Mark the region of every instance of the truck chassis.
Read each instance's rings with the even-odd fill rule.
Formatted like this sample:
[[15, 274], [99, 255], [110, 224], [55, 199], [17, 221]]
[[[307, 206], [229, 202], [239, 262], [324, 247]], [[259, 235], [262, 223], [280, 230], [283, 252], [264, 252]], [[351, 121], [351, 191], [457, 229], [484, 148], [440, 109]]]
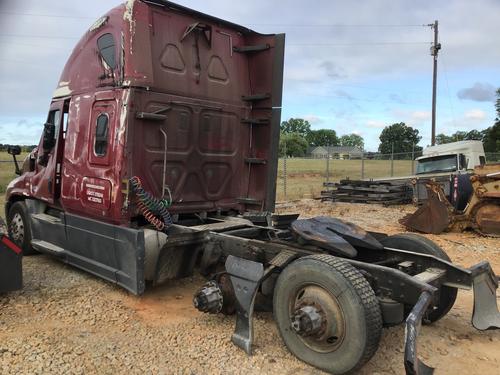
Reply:
[[[36, 200], [27, 199], [11, 204], [8, 224], [12, 239], [25, 250], [25, 245], [18, 240], [29, 241], [35, 250], [56, 256], [61, 260], [123, 286], [135, 294], [143, 294], [147, 279], [156, 284], [191, 274], [198, 261], [200, 272], [210, 280], [195, 295], [193, 301], [196, 308], [207, 313], [236, 313], [236, 327], [231, 341], [251, 355], [253, 339], [253, 314], [255, 305], [270, 310], [271, 305], [281, 335], [289, 350], [303, 361], [334, 374], [352, 373], [369, 360], [377, 350], [382, 327], [406, 322], [405, 352], [404, 363], [407, 374], [429, 374], [434, 371], [417, 358], [417, 339], [421, 323], [431, 323], [443, 317], [453, 306], [458, 289], [474, 289], [473, 326], [479, 330], [500, 329], [500, 318], [496, 298], [498, 279], [486, 260], [468, 268], [455, 265], [435, 243], [417, 234], [388, 235], [376, 232], [368, 232], [354, 224], [330, 217], [298, 219], [298, 215], [272, 215], [261, 212], [238, 215], [189, 215], [177, 218], [164, 233], [145, 226], [125, 227], [102, 223], [53, 209]], [[107, 263], [114, 253], [120, 263], [113, 266]], [[63, 239], [66, 235], [82, 239], [75, 243]], [[22, 220], [23, 228], [15, 227]]]
[[[429, 374], [434, 371], [417, 358], [417, 337], [422, 320], [429, 323], [444, 316], [452, 306], [458, 289], [474, 289], [474, 308], [472, 323], [475, 328], [482, 330], [500, 328], [500, 316], [496, 301], [497, 278], [486, 261], [467, 269], [454, 265], [449, 261], [424, 252], [430, 249], [428, 240], [414, 234], [390, 237], [381, 233], [367, 232], [353, 224], [326, 217], [294, 221], [296, 216], [274, 216], [268, 225], [257, 225], [248, 220], [231, 218], [191, 227], [176, 226], [180, 233], [196, 234], [200, 231], [206, 232], [209, 245], [203, 255], [201, 267], [204, 274], [225, 258], [225, 270], [218, 274], [194, 296], [194, 304], [201, 311], [213, 313], [235, 310], [237, 319], [232, 341], [250, 355], [253, 339], [252, 320], [256, 296], [274, 290], [274, 300], [282, 298], [274, 285], [270, 286], [265, 284], [280, 284], [279, 279], [286, 269], [299, 259], [315, 259], [321, 262], [333, 262], [333, 268], [351, 268], [360, 272], [369, 285], [379, 302], [383, 324], [392, 325], [406, 321], [405, 353], [404, 360], [406, 372], [410, 374]], [[329, 300], [320, 294], [315, 300], [296, 306], [290, 321], [281, 322], [274, 303], [275, 317], [286, 344], [291, 348], [282, 327], [290, 328], [299, 338], [312, 337], [312, 341], [324, 340], [324, 326], [332, 325], [331, 320], [338, 318], [335, 314], [327, 315]], [[382, 245], [403, 237], [401, 244], [412, 250], [399, 249]], [[317, 367], [323, 367], [313, 356], [301, 356], [299, 352], [294, 354]], [[356, 255], [348, 257], [345, 251], [355, 249]], [[351, 371], [365, 363], [360, 361]], [[445, 293], [451, 294], [453, 298], [446, 298]], [[309, 280], [313, 283], [322, 283], [317, 280]], [[333, 368], [322, 368], [328, 371]]]

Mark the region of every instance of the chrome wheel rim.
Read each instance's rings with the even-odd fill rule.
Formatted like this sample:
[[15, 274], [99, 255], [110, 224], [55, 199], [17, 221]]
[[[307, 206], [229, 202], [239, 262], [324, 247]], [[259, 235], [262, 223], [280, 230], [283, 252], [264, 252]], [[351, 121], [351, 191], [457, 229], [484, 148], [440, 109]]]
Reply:
[[24, 241], [25, 233], [24, 223], [22, 217], [19, 213], [15, 213], [13, 217], [9, 226], [9, 230], [10, 236], [14, 242], [18, 245], [22, 245]]

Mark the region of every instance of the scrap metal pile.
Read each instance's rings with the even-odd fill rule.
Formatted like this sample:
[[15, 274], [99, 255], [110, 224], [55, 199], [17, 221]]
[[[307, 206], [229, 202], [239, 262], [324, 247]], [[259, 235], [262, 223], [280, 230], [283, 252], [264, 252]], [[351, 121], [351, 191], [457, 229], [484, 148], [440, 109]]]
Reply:
[[393, 184], [383, 181], [374, 181], [348, 180], [342, 180], [338, 183], [331, 182], [323, 183], [327, 190], [321, 192], [322, 201], [348, 202], [357, 203], [375, 203], [389, 205], [411, 203], [413, 194], [411, 187], [405, 184]]

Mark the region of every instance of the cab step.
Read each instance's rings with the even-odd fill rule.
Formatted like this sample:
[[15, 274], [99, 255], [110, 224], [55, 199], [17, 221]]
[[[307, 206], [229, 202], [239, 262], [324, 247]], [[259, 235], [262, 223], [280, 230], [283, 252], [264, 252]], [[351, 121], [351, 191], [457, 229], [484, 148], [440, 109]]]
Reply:
[[43, 253], [45, 253], [56, 256], [61, 258], [65, 256], [66, 251], [62, 248], [51, 243], [41, 240], [36, 239], [32, 239], [31, 244], [35, 249]]

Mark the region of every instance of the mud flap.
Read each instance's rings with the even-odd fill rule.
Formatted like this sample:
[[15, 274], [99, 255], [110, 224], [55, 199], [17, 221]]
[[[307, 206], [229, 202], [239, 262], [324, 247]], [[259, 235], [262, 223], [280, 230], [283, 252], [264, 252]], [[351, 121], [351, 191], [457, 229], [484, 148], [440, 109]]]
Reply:
[[404, 362], [406, 373], [408, 375], [429, 375], [434, 373], [434, 368], [428, 366], [418, 358], [417, 345], [417, 340], [421, 325], [423, 316], [427, 310], [432, 300], [432, 295], [428, 292], [424, 291], [420, 296], [417, 302], [410, 313], [406, 321], [405, 332], [405, 347]]
[[500, 329], [500, 314], [497, 303], [496, 291], [498, 287], [498, 280], [493, 272], [488, 262], [482, 262], [471, 268], [473, 279], [474, 304], [472, 320], [472, 325], [479, 330]]
[[8, 292], [22, 289], [22, 250], [5, 236], [0, 233], [0, 293]]
[[236, 300], [236, 325], [235, 330], [232, 336], [232, 342], [236, 345], [241, 348], [249, 355], [251, 355], [253, 336], [253, 315], [255, 299], [259, 285], [264, 275], [264, 268], [262, 263], [255, 262], [229, 255], [226, 261], [225, 266], [230, 278], [235, 292]]

